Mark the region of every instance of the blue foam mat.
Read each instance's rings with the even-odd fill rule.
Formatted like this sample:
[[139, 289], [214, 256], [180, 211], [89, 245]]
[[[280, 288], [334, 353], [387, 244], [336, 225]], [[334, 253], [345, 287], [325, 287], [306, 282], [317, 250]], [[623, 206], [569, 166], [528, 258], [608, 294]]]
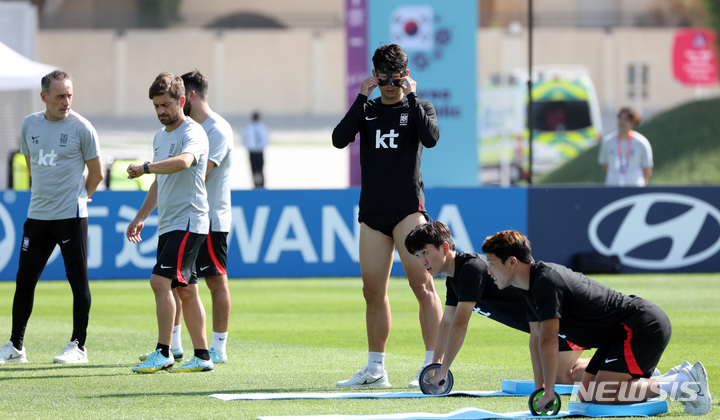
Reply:
[[[419, 391], [397, 392], [362, 392], [342, 393], [338, 392], [318, 393], [256, 393], [234, 394], [212, 394], [211, 397], [226, 401], [237, 400], [272, 400], [295, 399], [362, 399], [385, 398], [426, 398], [455, 396], [474, 397], [528, 396], [535, 390], [533, 381], [503, 380], [501, 384], [501, 391], [454, 391], [444, 395], [427, 395]], [[556, 385], [555, 389], [558, 394], [567, 395], [573, 393], [573, 385]]]
[[[501, 391], [515, 395], [531, 395], [535, 390], [535, 385], [534, 381], [510, 380], [502, 380], [501, 385]], [[572, 385], [564, 385], [558, 384], [554, 387], [557, 394], [564, 395], [577, 394], [576, 386]]]
[[[468, 407], [444, 414], [422, 413], [407, 413], [372, 415], [328, 415], [306, 416], [266, 416], [258, 417], [259, 420], [286, 420], [290, 417], [298, 419], [309, 420], [408, 420], [462, 419], [471, 420], [496, 419], [538, 419], [528, 411], [524, 411], [505, 413], [495, 413], [481, 409]], [[572, 416], [597, 417], [647, 417], [668, 412], [668, 403], [664, 400], [655, 399], [642, 403], [618, 406], [598, 405], [587, 403], [572, 402], [568, 404], [568, 411], [562, 411], [554, 416], [543, 416], [542, 418], [551, 419]]]

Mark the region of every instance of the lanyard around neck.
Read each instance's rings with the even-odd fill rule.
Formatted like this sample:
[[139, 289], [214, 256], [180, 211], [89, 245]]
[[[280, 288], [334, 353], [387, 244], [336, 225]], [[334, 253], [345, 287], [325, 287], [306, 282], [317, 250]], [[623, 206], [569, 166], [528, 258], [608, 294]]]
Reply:
[[620, 171], [622, 174], [626, 174], [629, 166], [629, 161], [631, 153], [631, 149], [634, 133], [631, 129], [628, 133], [627, 147], [626, 151], [624, 160], [622, 151], [620, 134], [618, 132], [617, 141], [617, 151], [620, 162]]

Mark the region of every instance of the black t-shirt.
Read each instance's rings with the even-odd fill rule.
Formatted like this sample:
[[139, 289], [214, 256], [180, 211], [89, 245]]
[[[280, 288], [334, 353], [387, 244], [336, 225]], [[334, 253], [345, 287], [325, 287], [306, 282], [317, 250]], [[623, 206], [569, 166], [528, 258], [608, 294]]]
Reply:
[[523, 293], [528, 321], [532, 322], [560, 318], [560, 336], [566, 336], [569, 341], [586, 348], [597, 348], [614, 339], [617, 334], [624, 331], [623, 322], [631, 329], [636, 328], [632, 315], [639, 313], [650, 302], [632, 295], [626, 296], [582, 274], [560, 265], [538, 261], [531, 265], [529, 290]]
[[445, 306], [457, 306], [459, 302], [476, 302], [474, 308], [475, 312], [515, 329], [529, 333], [529, 326], [525, 312], [521, 289], [510, 287], [500, 290], [488, 272], [486, 256], [474, 253], [457, 252], [455, 263], [455, 275], [446, 279], [447, 292]]
[[423, 144], [426, 147], [434, 147], [439, 139], [439, 131], [434, 107], [427, 101], [419, 99], [415, 93], [410, 93], [399, 102], [391, 105], [382, 104], [380, 97], [368, 101], [366, 96], [359, 94], [355, 101], [345, 116], [335, 128], [332, 135], [333, 145], [338, 148], [343, 148], [355, 140], [356, 133], [360, 132], [361, 191], [359, 209], [359, 214], [410, 213], [425, 210], [423, 183], [420, 167]]

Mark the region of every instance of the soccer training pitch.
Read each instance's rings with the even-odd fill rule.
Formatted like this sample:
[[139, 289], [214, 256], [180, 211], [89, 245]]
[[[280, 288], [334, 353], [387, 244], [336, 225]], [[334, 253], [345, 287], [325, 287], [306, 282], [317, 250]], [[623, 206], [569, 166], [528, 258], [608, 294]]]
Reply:
[[[184, 374], [176, 373], [134, 374], [130, 368], [138, 363], [137, 355], [154, 349], [157, 332], [154, 296], [147, 281], [91, 281], [93, 298], [87, 344], [90, 364], [77, 366], [53, 365], [52, 360], [68, 342], [72, 328], [72, 296], [67, 281], [42, 282], [37, 286], [34, 310], [28, 326], [25, 341], [29, 363], [0, 365], [0, 412], [3, 418], [65, 418], [69, 419], [154, 418], [194, 419], [203, 418], [252, 418], [271, 415], [376, 414], [422, 412], [445, 413], [465, 407], [477, 407], [497, 413], [527, 410], [527, 397], [316, 400], [222, 401], [208, 396], [215, 393], [346, 392], [335, 387], [335, 381], [347, 379], [367, 362], [364, 306], [359, 278], [339, 279], [303, 279], [231, 280], [230, 284], [233, 306], [228, 342], [229, 363], [216, 366], [215, 372]], [[663, 372], [684, 361], [702, 361], [708, 370], [711, 391], [716, 398], [707, 419], [720, 419], [720, 274], [638, 275], [591, 276], [619, 291], [648, 298], [664, 309], [672, 320], [673, 337], [658, 367]], [[527, 336], [474, 313], [465, 343], [452, 367], [456, 390], [499, 390], [501, 379], [532, 379]], [[404, 278], [391, 278], [389, 292], [394, 322], [386, 352], [386, 367], [393, 387], [374, 391], [407, 391], [407, 385], [424, 358], [416, 302]], [[14, 282], [0, 282], [0, 341], [9, 340]], [[212, 332], [210, 294], [201, 279], [201, 293], [208, 317], [208, 335]], [[684, 417], [680, 403], [670, 402], [670, 411], [660, 418]], [[183, 327], [183, 346], [187, 355], [193, 353], [190, 336]], [[435, 281], [442, 302], [445, 295], [444, 280]], [[562, 399], [565, 410], [569, 396]]]

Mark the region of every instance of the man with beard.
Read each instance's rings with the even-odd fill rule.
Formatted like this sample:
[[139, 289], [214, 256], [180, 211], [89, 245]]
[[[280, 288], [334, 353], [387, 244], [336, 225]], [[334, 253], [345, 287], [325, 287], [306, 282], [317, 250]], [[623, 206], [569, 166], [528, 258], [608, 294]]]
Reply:
[[[231, 223], [231, 200], [230, 179], [233, 149], [233, 132], [229, 123], [210, 108], [207, 100], [209, 87], [207, 80], [198, 70], [181, 75], [185, 90], [185, 103], [182, 113], [201, 125], [208, 135], [209, 151], [206, 174], [206, 187], [210, 212], [210, 229], [207, 239], [202, 245], [196, 261], [196, 270], [198, 277], [203, 277], [211, 293], [213, 322], [213, 337], [209, 352], [214, 364], [227, 362], [226, 349], [231, 303], [227, 277], [227, 240]], [[176, 359], [183, 357], [181, 334], [182, 303], [177, 293], [173, 293], [177, 307], [172, 338], [171, 351]], [[139, 357], [142, 362], [151, 354], [147, 353]]]
[[205, 240], [209, 229], [208, 205], [205, 181], [208, 153], [208, 137], [201, 126], [183, 114], [183, 107], [186, 101], [183, 80], [178, 76], [168, 73], [161, 73], [150, 87], [149, 96], [153, 103], [160, 122], [165, 126], [156, 133], [153, 143], [154, 161], [141, 164], [132, 164], [127, 168], [128, 178], [132, 179], [147, 174], [157, 174], [138, 213], [128, 227], [126, 233], [127, 239], [134, 243], [142, 241], [141, 234], [145, 220], [158, 206], [158, 242], [157, 261], [152, 272], [150, 283], [155, 295], [158, 324], [158, 342], [156, 350], [144, 361], [131, 369], [139, 373], [151, 373], [161, 370], [173, 370], [174, 358], [170, 351], [176, 308], [173, 292], [175, 288], [184, 308], [185, 320], [194, 348], [194, 356], [174, 372], [205, 372], [214, 370], [207, 344], [205, 328], [205, 310], [199, 296], [195, 264], [201, 246]]

